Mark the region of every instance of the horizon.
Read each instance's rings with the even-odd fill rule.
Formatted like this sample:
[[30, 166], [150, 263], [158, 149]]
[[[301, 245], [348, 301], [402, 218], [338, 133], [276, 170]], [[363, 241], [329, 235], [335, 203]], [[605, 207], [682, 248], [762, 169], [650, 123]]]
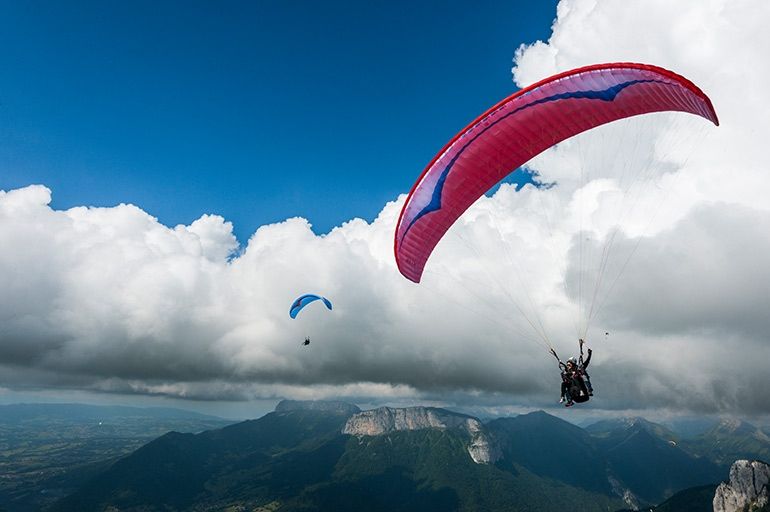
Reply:
[[497, 411], [482, 410], [465, 407], [443, 406], [439, 404], [424, 405], [416, 403], [406, 404], [394, 404], [386, 403], [380, 404], [364, 403], [360, 405], [354, 401], [329, 398], [318, 400], [301, 400], [284, 398], [275, 400], [273, 406], [260, 410], [256, 415], [246, 416], [224, 416], [187, 407], [190, 403], [170, 404], [130, 405], [126, 403], [94, 403], [63, 401], [59, 402], [45, 401], [13, 402], [0, 402], [0, 407], [9, 406], [84, 406], [96, 408], [108, 408], [112, 407], [143, 410], [170, 410], [204, 415], [227, 421], [238, 422], [259, 419], [277, 410], [280, 403], [285, 402], [308, 403], [341, 403], [358, 407], [362, 412], [376, 410], [382, 408], [405, 409], [419, 408], [438, 409], [476, 418], [485, 423], [494, 419], [511, 418], [540, 412], [544, 413], [584, 429], [598, 422], [617, 420], [633, 420], [638, 419], [665, 426], [677, 432], [679, 424], [695, 422], [710, 425], [709, 428], [736, 420], [760, 429], [770, 429], [770, 416], [741, 417], [733, 415], [719, 415], [707, 414], [699, 415], [655, 412], [651, 415], [641, 411], [615, 411], [585, 410], [573, 415], [559, 407], [549, 408], [513, 408]]

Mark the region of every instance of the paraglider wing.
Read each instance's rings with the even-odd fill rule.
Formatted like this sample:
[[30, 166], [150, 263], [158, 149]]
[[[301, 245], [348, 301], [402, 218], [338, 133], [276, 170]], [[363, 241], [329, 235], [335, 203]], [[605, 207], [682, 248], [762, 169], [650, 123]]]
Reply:
[[451, 225], [478, 199], [499, 181], [532, 158], [555, 144], [587, 130], [620, 119], [653, 112], [678, 111], [698, 115], [718, 125], [718, 119], [709, 98], [694, 84], [680, 75], [656, 66], [631, 63], [615, 63], [587, 66], [553, 76], [515, 93], [491, 108], [454, 137], [431, 161], [412, 188], [404, 205], [397, 225], [394, 242], [395, 257], [400, 272], [408, 279], [419, 282], [430, 254]]
[[296, 318], [299, 312], [310, 303], [320, 300], [324, 303], [329, 310], [332, 310], [332, 305], [330, 301], [324, 297], [318, 295], [312, 294], [306, 294], [297, 298], [292, 304], [289, 311], [289, 314], [292, 319]]

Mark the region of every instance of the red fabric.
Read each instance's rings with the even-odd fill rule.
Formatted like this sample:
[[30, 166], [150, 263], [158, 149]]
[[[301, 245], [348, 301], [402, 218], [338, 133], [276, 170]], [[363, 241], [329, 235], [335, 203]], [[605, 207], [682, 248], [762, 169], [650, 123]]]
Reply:
[[670, 71], [651, 65], [628, 63], [615, 63], [587, 66], [555, 75], [514, 93], [492, 107], [456, 135], [430, 162], [411, 189], [398, 221], [394, 242], [394, 252], [399, 269], [404, 276], [419, 283], [426, 262], [439, 240], [464, 211], [500, 180], [538, 154], [557, 143], [594, 127], [631, 116], [663, 111], [679, 111], [698, 115], [718, 125], [718, 118], [708, 97], [690, 81]]

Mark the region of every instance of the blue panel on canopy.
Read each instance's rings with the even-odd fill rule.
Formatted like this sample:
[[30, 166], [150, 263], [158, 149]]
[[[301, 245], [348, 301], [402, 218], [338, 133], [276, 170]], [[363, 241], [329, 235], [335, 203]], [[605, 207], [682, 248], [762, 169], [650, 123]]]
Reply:
[[332, 305], [330, 301], [324, 297], [318, 295], [312, 294], [306, 294], [297, 298], [292, 304], [289, 311], [289, 314], [292, 319], [296, 318], [299, 312], [310, 303], [320, 300], [324, 303], [329, 310], [332, 310]]

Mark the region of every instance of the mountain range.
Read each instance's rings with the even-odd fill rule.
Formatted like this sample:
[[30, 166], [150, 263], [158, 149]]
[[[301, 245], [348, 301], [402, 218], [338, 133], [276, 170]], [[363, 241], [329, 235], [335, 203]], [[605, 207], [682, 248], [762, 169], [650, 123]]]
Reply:
[[[472, 416], [432, 407], [387, 408], [360, 411], [355, 405], [338, 402], [283, 402], [267, 416], [196, 434], [166, 433], [110, 466], [50, 509], [54, 511], [175, 511], [231, 510], [296, 511], [538, 510], [543, 512], [560, 510], [611, 511], [676, 500], [679, 491], [703, 497], [728, 475], [727, 451], [707, 448], [716, 431], [710, 431], [685, 443], [669, 428], [638, 418], [601, 421], [582, 428], [541, 411], [483, 422]], [[758, 449], [765, 449], [760, 435]], [[745, 449], [735, 438], [733, 445]]]

